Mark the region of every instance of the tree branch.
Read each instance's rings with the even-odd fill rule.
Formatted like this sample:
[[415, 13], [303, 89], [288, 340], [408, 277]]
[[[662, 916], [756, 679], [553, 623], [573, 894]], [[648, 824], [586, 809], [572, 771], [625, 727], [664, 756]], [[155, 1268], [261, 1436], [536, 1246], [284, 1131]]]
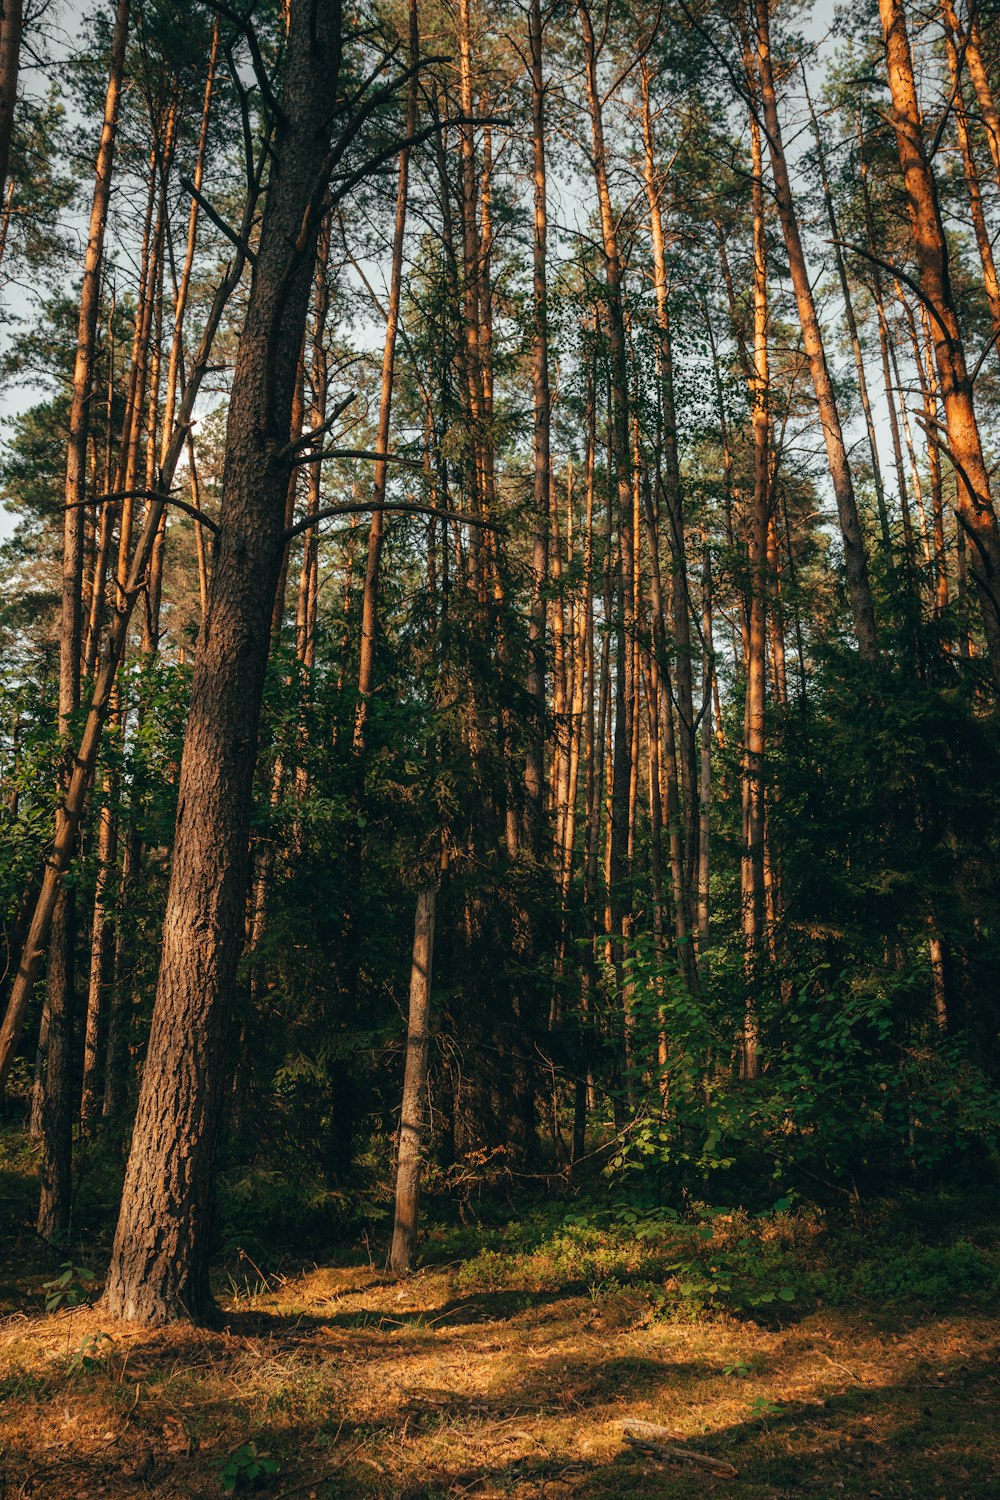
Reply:
[[139, 489], [112, 492], [69, 504], [66, 509], [86, 508], [129, 499], [142, 499], [176, 507], [184, 512], [217, 535], [220, 529], [217, 523], [190, 503], [170, 494], [155, 490], [143, 488]]
[[[282, 542], [287, 543], [320, 521], [339, 515], [361, 514], [379, 511], [432, 516], [486, 530], [499, 532], [507, 529], [500, 524], [467, 514], [415, 502], [400, 502], [386, 501], [381, 503], [369, 502], [353, 502], [327, 507], [297, 522], [282, 534]], [[365, 456], [385, 458], [389, 455], [365, 455]]]
[[333, 412], [320, 426], [305, 433], [279, 451], [275, 462], [281, 463], [291, 459], [303, 449], [311, 445], [328, 433], [347, 407], [357, 399], [358, 393], [354, 391], [337, 404]]
[[324, 461], [328, 458], [348, 458], [386, 462], [394, 462], [422, 473], [424, 468], [422, 463], [396, 454], [375, 452], [370, 450], [329, 448], [310, 454], [303, 454], [292, 460], [292, 465], [295, 466]]
[[181, 185], [199, 205], [210, 220], [220, 231], [241, 253], [251, 266], [255, 265], [256, 259], [255, 254], [235, 230], [234, 231], [210, 204], [188, 177], [182, 175], [180, 179]]
[[936, 306], [926, 295], [917, 282], [899, 267], [877, 256], [866, 248], [841, 240], [828, 240], [827, 243], [836, 245], [862, 257], [904, 282], [925, 306], [938, 324], [951, 347], [953, 338]]

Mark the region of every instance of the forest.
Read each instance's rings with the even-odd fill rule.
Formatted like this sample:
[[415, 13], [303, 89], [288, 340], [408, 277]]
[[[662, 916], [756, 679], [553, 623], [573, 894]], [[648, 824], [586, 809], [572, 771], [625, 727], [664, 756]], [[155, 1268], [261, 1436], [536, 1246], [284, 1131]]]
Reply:
[[0, 52], [0, 1497], [437, 1497], [834, 1496], [978, 1500], [997, 1495], [1000, 1317], [1000, 2], [977, 0], [1, 0]]

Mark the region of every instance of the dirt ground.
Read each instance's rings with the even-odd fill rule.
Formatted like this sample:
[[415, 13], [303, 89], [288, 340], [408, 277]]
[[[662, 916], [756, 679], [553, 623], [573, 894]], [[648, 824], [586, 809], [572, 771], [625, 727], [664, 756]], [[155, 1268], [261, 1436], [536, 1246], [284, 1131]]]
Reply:
[[[369, 1268], [319, 1268], [228, 1301], [222, 1330], [125, 1330], [87, 1306], [46, 1316], [10, 1315], [0, 1331], [0, 1493], [5, 1500], [215, 1496], [229, 1492], [313, 1500], [335, 1497], [625, 1497], [920, 1497], [924, 1500], [976, 1500], [1000, 1496], [1000, 1322], [970, 1305], [945, 1314], [869, 1307], [785, 1312], [768, 1327], [729, 1316], [673, 1321], [654, 1316], [647, 1297], [633, 1290], [463, 1293], [450, 1270], [422, 1272], [401, 1286]], [[622, 1440], [624, 1419], [660, 1423], [684, 1446], [736, 1467], [737, 1478], [635, 1452]]]

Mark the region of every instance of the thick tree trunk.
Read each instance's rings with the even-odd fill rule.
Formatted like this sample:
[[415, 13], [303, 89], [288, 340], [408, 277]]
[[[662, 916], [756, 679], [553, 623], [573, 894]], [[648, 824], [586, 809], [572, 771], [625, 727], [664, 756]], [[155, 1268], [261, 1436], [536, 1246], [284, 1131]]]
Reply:
[[341, 46], [338, 0], [291, 0], [283, 98], [274, 137], [271, 173], [244, 327], [239, 340], [228, 419], [218, 539], [206, 622], [199, 641], [181, 769], [173, 862], [152, 1028], [105, 1295], [108, 1312], [149, 1324], [212, 1314], [208, 1275], [213, 1171], [223, 1100], [223, 1074], [237, 964], [244, 936], [250, 810], [271, 616], [283, 548], [282, 530], [289, 469], [287, 450], [296, 371], [304, 329], [331, 127], [330, 99], [336, 97]]
[[426, 1100], [430, 1039], [430, 1009], [436, 900], [436, 888], [429, 883], [419, 890], [416, 904], [409, 997], [405, 1070], [398, 1140], [395, 1192], [395, 1218], [389, 1265], [394, 1274], [406, 1276], [413, 1268], [416, 1246], [426, 1115]]

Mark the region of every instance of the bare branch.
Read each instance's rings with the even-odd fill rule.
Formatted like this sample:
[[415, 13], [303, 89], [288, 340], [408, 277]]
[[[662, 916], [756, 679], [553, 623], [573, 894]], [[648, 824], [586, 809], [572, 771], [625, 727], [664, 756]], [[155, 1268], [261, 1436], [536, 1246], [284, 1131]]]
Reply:
[[66, 509], [87, 508], [129, 499], [144, 499], [148, 501], [176, 507], [217, 535], [219, 531], [218, 524], [195, 506], [171, 494], [156, 490], [142, 488], [138, 489], [111, 492], [71, 504]]
[[292, 458], [303, 449], [313, 444], [329, 432], [347, 407], [357, 399], [358, 393], [352, 392], [337, 404], [330, 416], [318, 427], [302, 434], [279, 451], [276, 460], [279, 464]]
[[[415, 502], [400, 502], [386, 501], [381, 503], [369, 502], [351, 502], [325, 508], [299, 521], [283, 533], [282, 541], [287, 543], [318, 522], [335, 516], [370, 513], [377, 511], [424, 515], [441, 518], [446, 520], [500, 533], [506, 529], [503, 525], [475, 516]], [[362, 455], [385, 460], [391, 455]]]
[[232, 229], [209, 203], [188, 177], [182, 175], [180, 179], [182, 187], [193, 197], [211, 221], [220, 231], [241, 253], [251, 266], [255, 265], [256, 257], [254, 253], [236, 231]]
[[393, 462], [412, 469], [417, 472], [424, 472], [423, 463], [399, 455], [360, 449], [327, 448], [310, 454], [301, 454], [292, 461], [293, 466], [322, 462], [329, 458], [344, 458], [365, 460], [377, 462]]

